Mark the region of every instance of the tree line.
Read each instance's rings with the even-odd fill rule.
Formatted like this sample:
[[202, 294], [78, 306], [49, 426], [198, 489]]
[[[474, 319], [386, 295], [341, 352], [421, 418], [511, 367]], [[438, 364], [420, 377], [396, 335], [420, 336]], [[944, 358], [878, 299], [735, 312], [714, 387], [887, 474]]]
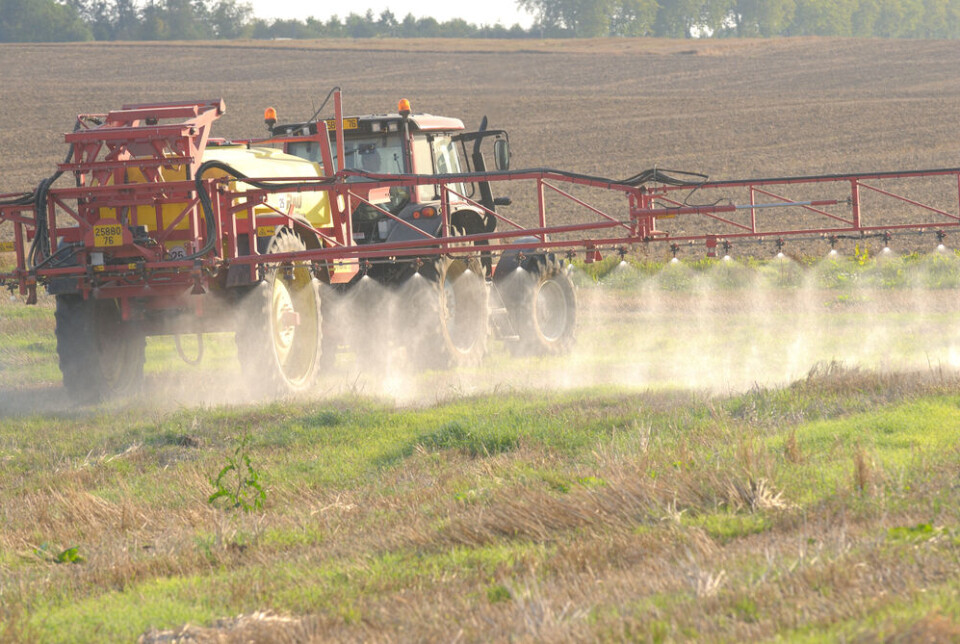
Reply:
[[405, 37], [550, 38], [615, 36], [628, 37], [763, 37], [805, 35], [919, 38], [960, 38], [960, 0], [517, 0], [518, 7], [535, 17], [534, 26], [477, 25], [458, 19], [440, 22], [433, 18], [415, 18], [411, 13], [400, 19], [390, 11], [351, 13], [345, 17], [264, 20], [254, 16], [250, 6], [237, 0], [0, 0], [0, 42], [104, 40], [278, 39]]

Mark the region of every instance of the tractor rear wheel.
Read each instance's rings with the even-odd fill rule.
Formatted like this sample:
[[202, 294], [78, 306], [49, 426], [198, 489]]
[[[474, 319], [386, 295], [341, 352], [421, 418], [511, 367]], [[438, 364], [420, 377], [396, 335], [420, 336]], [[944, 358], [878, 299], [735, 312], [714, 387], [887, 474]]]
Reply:
[[[255, 286], [241, 301], [242, 316], [235, 336], [239, 361], [247, 383], [251, 390], [268, 394], [282, 394], [303, 391], [312, 385], [316, 377], [321, 355], [322, 320], [318, 280], [314, 278], [311, 267], [305, 265], [286, 263], [266, 265], [264, 280]], [[284, 228], [277, 233], [268, 247], [268, 253], [283, 253], [305, 250], [306, 246], [300, 237], [290, 229]]]
[[108, 396], [135, 393], [142, 382], [145, 357], [145, 336], [128, 323], [122, 321], [118, 301], [111, 299], [98, 300], [91, 298], [85, 300], [80, 294], [65, 294], [56, 296], [56, 332], [58, 357], [64, 385], [71, 397], [79, 403], [95, 403]]
[[483, 268], [479, 259], [450, 258], [442, 257], [420, 272], [427, 280], [427, 287], [411, 295], [413, 321], [412, 340], [407, 346], [414, 351], [414, 359], [426, 367], [442, 368], [478, 365], [486, 353], [489, 334], [487, 291], [483, 276]]
[[575, 341], [577, 309], [575, 289], [573, 283], [560, 261], [551, 255], [538, 255], [528, 262], [522, 273], [511, 275], [501, 288], [508, 309], [519, 337], [518, 341], [507, 343], [514, 355], [559, 355], [569, 352]]

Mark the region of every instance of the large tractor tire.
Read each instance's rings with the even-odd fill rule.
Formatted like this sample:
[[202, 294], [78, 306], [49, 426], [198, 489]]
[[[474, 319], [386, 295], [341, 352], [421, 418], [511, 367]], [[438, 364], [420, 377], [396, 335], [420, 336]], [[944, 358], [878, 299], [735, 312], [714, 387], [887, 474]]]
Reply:
[[123, 323], [117, 301], [112, 299], [98, 300], [92, 298], [84, 300], [80, 294], [63, 294], [56, 297], [56, 329], [57, 349], [64, 386], [73, 399], [81, 404], [95, 403], [109, 396], [136, 393], [142, 384], [145, 356], [145, 336], [129, 323]]
[[531, 256], [525, 263], [522, 270], [498, 277], [497, 283], [519, 339], [506, 344], [514, 355], [561, 355], [569, 352], [575, 343], [577, 310], [575, 287], [560, 261], [551, 254]]
[[[254, 392], [268, 395], [293, 393], [308, 389], [315, 380], [321, 356], [322, 320], [319, 285], [308, 266], [283, 263], [267, 265], [264, 279], [245, 295], [240, 305], [241, 315], [235, 337], [240, 365], [248, 386]], [[277, 233], [268, 247], [268, 253], [281, 253], [305, 250], [306, 246], [300, 237], [290, 229], [284, 228]]]
[[413, 353], [413, 359], [422, 366], [432, 368], [475, 366], [480, 363], [486, 353], [489, 334], [489, 315], [487, 291], [483, 276], [483, 268], [480, 260], [443, 257], [420, 271], [426, 282], [418, 291], [410, 294], [412, 329], [406, 331], [412, 335], [408, 347]]

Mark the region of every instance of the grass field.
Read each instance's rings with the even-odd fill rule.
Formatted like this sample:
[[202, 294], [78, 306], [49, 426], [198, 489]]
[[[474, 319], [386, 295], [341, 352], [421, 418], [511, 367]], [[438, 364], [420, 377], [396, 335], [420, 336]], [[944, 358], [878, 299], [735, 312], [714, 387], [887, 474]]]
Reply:
[[[145, 391], [139, 396], [76, 409], [59, 386], [51, 297], [32, 307], [0, 300], [0, 642], [201, 641], [892, 641], [960, 641], [960, 299], [960, 258], [951, 250], [884, 259], [875, 245], [831, 257], [813, 245], [790, 259], [763, 261], [743, 252], [735, 262], [609, 260], [574, 270], [580, 302], [579, 344], [570, 357], [517, 360], [496, 343], [483, 368], [412, 374], [398, 353], [384, 352], [385, 370], [376, 373], [344, 354], [310, 397], [254, 402], [236, 381], [237, 362], [231, 336], [209, 336], [202, 366], [180, 364], [170, 338], [149, 340]], [[0, 86], [16, 125], [0, 129], [0, 192], [29, 189], [63, 157], [62, 137], [77, 112], [101, 112], [127, 102], [223, 96], [229, 106], [216, 134], [242, 137], [260, 131], [263, 106], [298, 119], [335, 83], [344, 86], [350, 112], [385, 112], [406, 95], [418, 109], [510, 129], [515, 167], [546, 165], [618, 177], [657, 165], [705, 172], [716, 178], [957, 166], [960, 49], [951, 42], [784, 39], [709, 43], [649, 40], [495, 43], [473, 41], [0, 45]]]
[[[636, 393], [612, 389], [506, 392], [405, 410], [379, 399], [348, 397], [253, 406], [145, 412], [137, 406], [0, 419], [0, 593], [0, 640], [129, 641], [152, 629], [179, 629], [209, 638], [230, 631], [238, 641], [376, 639], [572, 639], [849, 640], [942, 641], [960, 636], [957, 577], [960, 527], [956, 481], [960, 408], [956, 377], [915, 374], [877, 375], [825, 366], [790, 387], [719, 397], [679, 391]], [[249, 511], [208, 502], [218, 470], [236, 456], [256, 473], [265, 491], [262, 509]]]
[[[875, 263], [829, 260], [816, 265], [596, 265], [577, 269], [583, 313], [580, 344], [572, 357], [554, 361], [513, 359], [497, 346], [484, 368], [467, 372], [394, 373], [377, 379], [344, 355], [313, 396], [264, 404], [246, 404], [231, 379], [237, 368], [231, 338], [210, 338], [204, 367], [178, 365], [169, 340], [149, 343], [145, 394], [85, 409], [72, 408], [58, 385], [50, 299], [33, 308], [0, 304], [0, 599], [0, 641], [167, 641], [176, 635], [207, 641], [439, 640], [645, 640], [936, 641], [960, 638], [958, 487], [960, 380], [951, 357], [960, 340], [955, 298], [960, 259], [946, 257]], [[822, 359], [859, 346], [848, 366]], [[215, 485], [220, 470], [233, 462], [244, 476], [229, 472]], [[808, 373], [783, 386], [800, 364]], [[741, 310], [751, 300], [776, 306]]]

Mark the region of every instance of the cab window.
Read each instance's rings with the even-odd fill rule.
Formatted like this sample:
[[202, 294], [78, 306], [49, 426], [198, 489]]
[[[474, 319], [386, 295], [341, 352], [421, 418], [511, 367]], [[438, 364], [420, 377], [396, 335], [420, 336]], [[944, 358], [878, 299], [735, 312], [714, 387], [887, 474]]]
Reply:
[[[345, 142], [344, 167], [374, 173], [392, 174], [403, 173], [403, 155], [399, 135], [374, 135], [365, 137], [347, 138]], [[288, 152], [293, 155], [322, 164], [320, 145], [315, 141], [295, 141], [288, 144]], [[338, 164], [338, 150], [334, 139], [330, 145], [334, 163]]]
[[[399, 135], [394, 134], [351, 138], [346, 139], [344, 143], [344, 167], [373, 173], [386, 174], [400, 174], [404, 173], [403, 164], [403, 152]], [[335, 140], [330, 145], [335, 159], [339, 159]]]
[[[437, 174], [458, 174], [462, 171], [456, 146], [449, 136], [438, 136], [434, 138], [433, 147]], [[447, 184], [448, 188], [460, 195], [464, 194], [463, 183], [456, 183], [454, 184]], [[450, 194], [450, 200], [454, 202], [461, 200], [455, 195]]]
[[[448, 135], [434, 135], [432, 136], [415, 136], [414, 141], [414, 163], [417, 174], [425, 175], [436, 174], [456, 174], [462, 172], [456, 146]], [[418, 191], [419, 202], [440, 200], [439, 185], [428, 184], [419, 186]], [[450, 189], [460, 194], [464, 194], [462, 184], [448, 184]], [[456, 195], [450, 195], [451, 201], [461, 201]]]
[[[425, 136], [415, 136], [413, 143], [413, 163], [416, 174], [423, 175], [429, 175], [434, 174], [432, 159], [432, 153], [430, 143]], [[433, 201], [438, 199], [437, 186], [430, 184], [418, 186], [417, 193], [419, 202]]]
[[288, 143], [287, 148], [287, 153], [317, 163], [322, 163], [322, 156], [319, 143], [315, 141], [298, 141]]

